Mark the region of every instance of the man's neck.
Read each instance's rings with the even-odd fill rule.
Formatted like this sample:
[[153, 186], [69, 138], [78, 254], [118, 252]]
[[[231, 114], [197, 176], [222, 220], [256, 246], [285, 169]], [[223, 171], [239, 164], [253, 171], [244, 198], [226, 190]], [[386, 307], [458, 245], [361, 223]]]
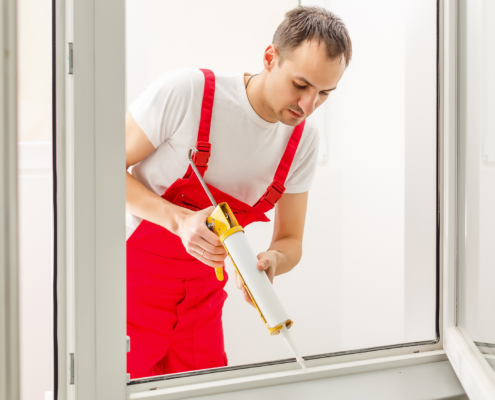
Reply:
[[[246, 93], [249, 101], [252, 107], [257, 114], [264, 120], [268, 122], [274, 123], [278, 122], [276, 115], [273, 111], [268, 105], [266, 99], [264, 90], [265, 86], [265, 81], [267, 74], [264, 69], [259, 75], [253, 76], [248, 85], [246, 89]], [[249, 79], [252, 75], [244, 74], [244, 85], [246, 86]]]

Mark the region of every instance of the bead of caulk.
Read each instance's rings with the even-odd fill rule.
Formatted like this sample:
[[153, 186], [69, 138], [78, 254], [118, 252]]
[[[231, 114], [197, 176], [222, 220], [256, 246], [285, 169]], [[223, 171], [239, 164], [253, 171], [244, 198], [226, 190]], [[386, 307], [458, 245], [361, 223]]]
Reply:
[[281, 331], [282, 334], [285, 340], [295, 357], [297, 362], [299, 363], [302, 368], [304, 372], [308, 372], [306, 367], [303, 359], [299, 354], [299, 353], [296, 348], [289, 331], [288, 330], [286, 326], [284, 326]]
[[307, 372], [307, 369], [305, 365], [304, 361], [302, 357], [298, 358], [300, 359], [297, 359], [298, 362], [301, 366], [304, 372]]

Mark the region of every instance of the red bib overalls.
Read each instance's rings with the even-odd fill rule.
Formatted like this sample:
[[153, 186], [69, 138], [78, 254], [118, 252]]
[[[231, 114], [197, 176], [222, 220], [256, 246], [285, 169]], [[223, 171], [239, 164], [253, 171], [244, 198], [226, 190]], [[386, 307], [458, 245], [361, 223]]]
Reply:
[[[222, 308], [227, 295], [223, 289], [228, 278], [224, 268], [224, 281], [218, 281], [213, 268], [204, 264], [187, 253], [179, 237], [162, 227], [144, 219], [127, 241], [127, 333], [131, 339], [131, 349], [127, 357], [127, 369], [133, 379], [142, 377], [224, 366], [227, 366], [222, 325]], [[210, 191], [218, 203], [227, 202], [235, 214], [240, 225], [245, 226], [256, 221], [269, 221], [264, 213], [272, 209], [285, 190], [284, 184], [304, 128], [304, 121], [294, 129], [275, 174], [274, 181], [254, 206], [250, 206], [209, 185]], [[200, 151], [194, 155], [194, 160], [202, 176], [206, 171], [211, 148], [209, 138], [215, 87], [215, 76], [211, 70], [201, 70], [206, 78], [196, 148]], [[174, 204], [197, 211], [212, 205], [190, 165], [184, 177], [174, 182], [161, 197]]]

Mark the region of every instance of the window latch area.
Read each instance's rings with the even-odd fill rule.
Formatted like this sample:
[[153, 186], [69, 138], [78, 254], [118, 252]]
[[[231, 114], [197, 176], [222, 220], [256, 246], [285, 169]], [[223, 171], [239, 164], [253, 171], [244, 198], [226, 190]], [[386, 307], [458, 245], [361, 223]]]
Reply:
[[71, 74], [73, 74], [73, 43], [68, 43], [69, 48], [68, 49], [68, 57], [69, 69], [68, 73]]
[[74, 385], [74, 379], [75, 375], [74, 370], [74, 353], [70, 353], [70, 361], [69, 370], [70, 374], [69, 383], [70, 385]]

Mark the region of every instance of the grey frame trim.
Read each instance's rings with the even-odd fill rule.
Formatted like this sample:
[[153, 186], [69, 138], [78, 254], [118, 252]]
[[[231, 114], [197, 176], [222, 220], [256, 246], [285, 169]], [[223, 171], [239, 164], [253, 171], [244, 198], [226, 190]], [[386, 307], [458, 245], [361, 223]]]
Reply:
[[54, 78], [52, 83], [56, 101], [52, 102], [54, 109], [53, 127], [56, 152], [52, 156], [56, 161], [57, 190], [56, 195], [56, 220], [57, 242], [55, 246], [57, 262], [57, 281], [55, 290], [57, 294], [57, 329], [58, 359], [52, 361], [58, 364], [56, 371], [58, 376], [53, 380], [57, 382], [57, 394], [54, 393], [54, 399], [63, 400], [67, 399], [67, 388], [69, 380], [69, 357], [67, 349], [67, 325], [66, 264], [66, 169], [66, 149], [65, 135], [66, 131], [65, 116], [65, 72], [66, 54], [65, 31], [65, 0], [52, 0], [54, 20], [52, 22], [54, 30], [52, 39], [55, 47], [55, 58], [52, 66]]
[[0, 122], [1, 126], [0, 141], [0, 400], [14, 400], [19, 399], [20, 392], [19, 381], [19, 338], [18, 293], [18, 258], [17, 235], [17, 65], [17, 9], [15, 0], [0, 0], [0, 41], [1, 45], [0, 66]]

